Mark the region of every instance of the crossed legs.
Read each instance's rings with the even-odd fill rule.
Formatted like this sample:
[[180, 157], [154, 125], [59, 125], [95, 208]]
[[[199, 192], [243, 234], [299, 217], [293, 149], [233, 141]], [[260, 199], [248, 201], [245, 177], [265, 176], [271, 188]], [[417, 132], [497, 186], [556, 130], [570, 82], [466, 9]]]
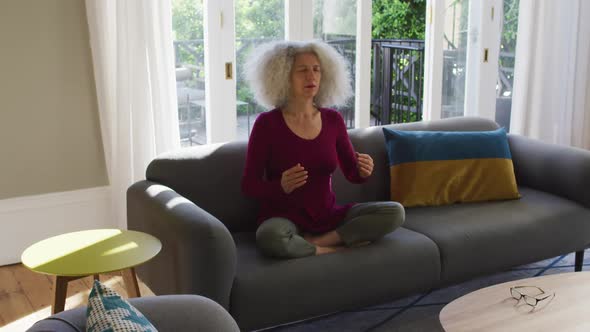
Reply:
[[302, 234], [295, 224], [284, 218], [271, 218], [263, 222], [259, 227], [256, 234], [257, 245], [264, 254], [275, 257], [286, 258], [295, 258], [334, 252], [347, 247], [357, 246], [374, 241], [391, 232], [403, 224], [405, 217], [404, 208], [398, 202], [371, 202], [356, 204], [349, 210], [343, 222], [337, 229], [320, 235]]

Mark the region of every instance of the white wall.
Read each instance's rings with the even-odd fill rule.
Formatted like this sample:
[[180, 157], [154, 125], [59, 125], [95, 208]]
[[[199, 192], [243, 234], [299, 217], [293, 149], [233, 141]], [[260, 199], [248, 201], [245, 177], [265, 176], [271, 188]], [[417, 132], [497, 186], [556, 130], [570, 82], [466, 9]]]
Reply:
[[0, 265], [20, 262], [20, 254], [28, 245], [47, 237], [71, 231], [111, 226], [110, 198], [100, 130], [85, 5], [84, 0], [0, 0], [0, 150], [1, 154], [0, 173]]
[[8, 199], [0, 201], [0, 220], [2, 224], [2, 244], [0, 252], [0, 266], [20, 262], [20, 256], [27, 247], [36, 242], [49, 237], [74, 231], [97, 228], [114, 228], [111, 216], [111, 201], [108, 187], [97, 188]]

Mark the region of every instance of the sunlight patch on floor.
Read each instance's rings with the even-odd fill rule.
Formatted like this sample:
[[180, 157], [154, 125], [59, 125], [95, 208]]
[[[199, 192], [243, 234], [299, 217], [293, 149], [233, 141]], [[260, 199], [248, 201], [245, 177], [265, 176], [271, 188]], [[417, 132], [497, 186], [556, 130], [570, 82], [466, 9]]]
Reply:
[[[0, 327], [0, 332], [23, 332], [30, 328], [35, 322], [51, 316], [51, 307], [47, 306], [35, 312], [29, 314], [5, 325], [5, 326]], [[86, 305], [90, 291], [90, 290], [80, 291], [66, 298], [65, 310], [71, 309]], [[115, 285], [121, 277], [112, 277], [107, 280], [100, 280], [103, 284], [110, 288], [115, 289]], [[125, 298], [127, 296], [121, 295]]]

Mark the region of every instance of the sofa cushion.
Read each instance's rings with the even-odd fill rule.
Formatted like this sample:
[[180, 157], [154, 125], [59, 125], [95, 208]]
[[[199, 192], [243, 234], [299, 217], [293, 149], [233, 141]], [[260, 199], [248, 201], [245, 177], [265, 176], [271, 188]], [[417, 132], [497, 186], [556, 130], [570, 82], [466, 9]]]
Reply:
[[510, 150], [504, 128], [488, 131], [453, 132], [445, 131], [402, 131], [383, 128], [389, 159], [391, 200], [400, 202], [404, 207], [442, 205], [455, 203], [510, 199], [519, 198]]
[[377, 304], [420, 291], [427, 290], [437, 283], [440, 274], [439, 261], [439, 254], [435, 244], [425, 236], [403, 228], [399, 228], [382, 239], [369, 245], [332, 254], [285, 260], [274, 259], [263, 256], [256, 247], [254, 233], [244, 233], [234, 234], [238, 255], [237, 271], [231, 294], [230, 311], [242, 329], [258, 328], [333, 312]]
[[466, 280], [474, 276], [495, 272], [518, 265], [541, 260], [581, 249], [590, 243], [590, 210], [576, 203], [554, 195], [520, 186], [521, 200], [516, 200], [459, 204], [447, 206], [407, 208], [404, 227], [426, 235], [436, 243], [441, 254], [442, 282], [446, 284]]

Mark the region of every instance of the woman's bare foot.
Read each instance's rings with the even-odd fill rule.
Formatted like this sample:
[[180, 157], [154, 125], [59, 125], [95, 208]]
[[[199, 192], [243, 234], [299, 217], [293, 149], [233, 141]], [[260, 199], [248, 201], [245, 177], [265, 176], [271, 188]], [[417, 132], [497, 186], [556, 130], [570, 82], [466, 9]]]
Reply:
[[364, 242], [359, 242], [354, 244], [349, 247], [353, 248], [356, 248], [366, 246], [372, 243], [370, 242], [372, 241], [362, 241]]
[[326, 247], [316, 246], [316, 251], [315, 255], [319, 255], [333, 253], [344, 250], [346, 248], [342, 246], [336, 246]]
[[315, 236], [309, 233], [303, 233], [302, 237], [308, 242], [312, 244], [317, 245], [315, 242]]
[[335, 231], [331, 231], [326, 233], [315, 235], [308, 233], [303, 233], [303, 238], [310, 243], [317, 246], [322, 247], [330, 247], [339, 246], [342, 244], [342, 240], [339, 234]]

